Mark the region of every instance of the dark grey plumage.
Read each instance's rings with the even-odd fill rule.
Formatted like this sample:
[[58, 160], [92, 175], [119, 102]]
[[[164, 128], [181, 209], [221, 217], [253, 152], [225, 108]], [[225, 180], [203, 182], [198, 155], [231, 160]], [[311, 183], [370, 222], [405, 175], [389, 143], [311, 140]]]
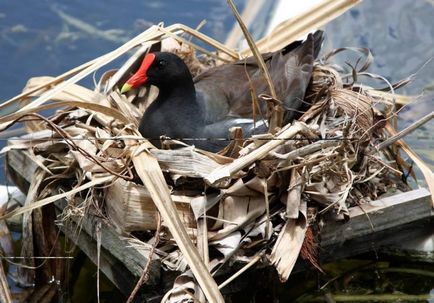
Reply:
[[[214, 138], [227, 138], [229, 128], [235, 126], [242, 127], [246, 138], [254, 133], [266, 132], [266, 126], [262, 123], [257, 123], [257, 130], [253, 129], [251, 91], [252, 85], [256, 94], [268, 93], [268, 88], [261, 74], [255, 59], [251, 57], [232, 64], [227, 64], [210, 69], [193, 79], [187, 67], [179, 57], [171, 53], [161, 52], [155, 52], [155, 60], [145, 74], [148, 78], [147, 83], [157, 86], [159, 90], [159, 95], [141, 118], [139, 130], [143, 136], [152, 139], [153, 143], [158, 145], [158, 139], [162, 134], [172, 138], [211, 138], [208, 140], [186, 141], [186, 143], [193, 144], [200, 148], [212, 151], [216, 151], [224, 147], [228, 142], [212, 140]], [[270, 72], [278, 98], [282, 101], [285, 109], [284, 124], [291, 122], [297, 115], [297, 110], [303, 106], [302, 101], [312, 73], [313, 63], [319, 52], [323, 38], [323, 34], [320, 30], [315, 33], [310, 34], [304, 42], [296, 41], [279, 51], [262, 55]], [[265, 114], [265, 104], [261, 104], [262, 110]]]

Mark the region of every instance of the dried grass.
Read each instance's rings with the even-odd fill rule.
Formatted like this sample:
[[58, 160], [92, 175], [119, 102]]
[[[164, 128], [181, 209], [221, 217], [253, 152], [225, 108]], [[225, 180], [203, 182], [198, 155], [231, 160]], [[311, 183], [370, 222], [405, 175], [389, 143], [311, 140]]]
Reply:
[[[30, 79], [23, 93], [8, 102], [28, 102], [18, 112], [0, 118], [0, 126], [3, 130], [14, 122], [32, 119], [29, 129], [33, 136], [8, 149], [28, 149], [45, 174], [43, 192], [46, 197], [9, 213], [2, 218], [25, 213], [65, 197], [70, 202], [68, 215], [80, 216], [81, 211], [74, 212], [74, 195], [91, 195], [97, 213], [105, 213], [121, 233], [157, 229], [159, 211], [166, 229], [157, 248], [168, 254], [162, 265], [169, 267], [177, 266], [185, 259], [192, 273], [182, 288], [184, 292], [199, 290], [192, 281], [197, 281], [209, 302], [222, 302], [222, 297], [209, 270], [215, 274], [227, 262], [242, 261], [251, 266], [265, 256], [277, 269], [282, 282], [287, 279], [300, 252], [308, 226], [327, 216], [349, 215], [348, 208], [376, 199], [383, 194], [409, 187], [399, 179], [404, 172], [405, 162], [397, 156], [396, 150], [401, 146], [410, 154], [408, 147], [399, 142], [381, 150], [376, 149], [377, 141], [387, 139], [392, 130], [390, 123], [385, 130], [385, 122], [394, 114], [377, 108], [379, 104], [393, 103], [394, 94], [379, 93], [371, 88], [364, 88], [323, 61], [316, 63], [305, 101], [312, 105], [296, 123], [284, 126], [276, 135], [257, 136], [246, 141], [237, 158], [226, 157], [190, 147], [176, 150], [158, 150], [138, 133], [137, 122], [140, 112], [130, 98], [120, 94], [116, 88], [117, 82], [105, 78], [98, 86], [99, 90], [91, 91], [74, 83], [140, 44], [150, 45], [167, 37], [186, 43], [186, 39], [180, 39], [180, 34], [189, 34], [219, 49], [210, 59], [222, 62], [236, 59], [249, 52], [237, 53], [198, 32], [181, 25], [165, 27], [153, 27], [116, 50], [55, 78], [41, 77]], [[286, 44], [307, 28], [306, 24], [287, 33], [281, 28], [277, 40], [266, 39], [258, 43], [259, 50], [278, 48], [282, 40]], [[197, 68], [198, 61], [194, 54], [194, 43], [181, 47], [187, 63]], [[35, 114], [41, 110], [58, 109], [52, 117], [46, 118]], [[317, 219], [307, 220], [306, 209], [315, 209]], [[208, 244], [221, 253], [217, 256], [208, 256]], [[52, 196], [48, 194], [60, 185], [66, 192]], [[107, 94], [102, 93], [104, 85], [115, 89]], [[335, 5], [342, 9], [345, 1], [335, 1]], [[176, 301], [175, 291], [165, 297]], [[346, 1], [346, 8], [358, 1]], [[194, 244], [195, 240], [200, 248], [200, 255]], [[331, 8], [323, 7], [320, 15]], [[173, 257], [179, 262], [174, 266]]]

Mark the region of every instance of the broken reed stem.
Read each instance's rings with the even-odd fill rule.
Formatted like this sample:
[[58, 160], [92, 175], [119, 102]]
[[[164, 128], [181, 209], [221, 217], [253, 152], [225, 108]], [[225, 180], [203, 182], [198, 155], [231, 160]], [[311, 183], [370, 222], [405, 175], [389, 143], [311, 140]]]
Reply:
[[97, 250], [97, 295], [97, 302], [100, 303], [100, 270], [101, 250], [101, 238], [102, 234], [101, 229], [101, 221], [98, 221], [96, 225], [96, 230]]
[[256, 45], [246, 26], [245, 25], [232, 0], [226, 0], [233, 13], [242, 31], [253, 54], [257, 60], [262, 73], [269, 87], [271, 95], [274, 99], [278, 99], [272, 82], [271, 77], [261, 54], [256, 46]]
[[[196, 247], [193, 244], [191, 239], [188, 235], [171, 198], [167, 184], [157, 160], [147, 151], [142, 148], [147, 147], [143, 144], [137, 147], [133, 153], [132, 160], [138, 174], [144, 185], [148, 190], [151, 197], [154, 203], [175, 240], [180, 250], [183, 254], [192, 272], [205, 295], [207, 300], [211, 302], [224, 303], [224, 299], [217, 286], [208, 269], [203, 262]], [[130, 142], [131, 145], [135, 145], [136, 142]]]
[[[260, 39], [256, 44], [261, 51], [262, 52], [270, 52], [280, 49], [316, 28], [319, 28], [334, 19], [338, 17], [354, 6], [360, 3], [362, 0], [324, 0], [314, 7], [294, 17], [279, 24], [270, 34], [265, 37]], [[240, 52], [241, 57], [248, 56], [252, 53], [248, 47]]]
[[205, 217], [201, 218], [197, 218], [197, 246], [200, 254], [205, 265], [205, 266], [209, 267], [209, 254], [208, 237], [207, 220], [206, 211], [205, 211], [203, 216]]
[[248, 263], [233, 275], [218, 286], [219, 289], [221, 289], [228, 285], [230, 283], [255, 264], [261, 259], [265, 252], [263, 251], [261, 251]]
[[149, 254], [149, 258], [147, 263], [146, 264], [138, 281], [130, 295], [127, 300], [126, 303], [131, 303], [135, 297], [141, 286], [149, 279], [149, 275], [150, 265], [156, 248], [160, 241], [161, 223], [161, 217], [159, 212], [157, 212], [157, 227], [154, 236], [155, 241], [152, 246]]
[[6, 303], [11, 303], [13, 302], [5, 272], [4, 269], [3, 264], [4, 263], [0, 262], [0, 301]]
[[432, 112], [426, 115], [409, 126], [381, 143], [376, 147], [377, 151], [379, 151], [389, 146], [412, 132], [424, 124], [428, 122], [432, 119], [434, 118], [434, 111], [432, 111]]
[[[256, 59], [261, 72], [265, 79], [269, 88], [271, 95], [273, 99], [278, 100], [271, 76], [266, 65], [262, 56], [254, 41], [243, 21], [232, 0], [226, 0], [233, 13], [240, 27], [253, 54]], [[271, 133], [275, 133], [275, 128], [279, 126], [280, 127], [283, 117], [283, 111], [281, 106], [277, 105], [275, 109], [271, 118], [270, 126], [269, 130]]]

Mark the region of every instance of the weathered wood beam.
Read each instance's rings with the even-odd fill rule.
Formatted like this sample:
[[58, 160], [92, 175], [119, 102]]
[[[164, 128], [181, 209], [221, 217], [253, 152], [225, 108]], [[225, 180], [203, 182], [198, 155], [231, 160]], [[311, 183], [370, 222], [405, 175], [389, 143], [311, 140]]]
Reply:
[[432, 217], [433, 215], [430, 199], [431, 196], [428, 190], [422, 188], [398, 194], [355, 207], [349, 208], [349, 214], [351, 219], [347, 222], [328, 222], [321, 233], [321, 246], [327, 246], [333, 244], [343, 243], [347, 240], [360, 237], [392, 228], [426, 218]]
[[[101, 247], [100, 258], [100, 269], [113, 284], [126, 295], [129, 295], [134, 286], [135, 280], [134, 276], [131, 273], [124, 265], [115, 258], [105, 249]], [[71, 220], [68, 220], [67, 224], [63, 224], [59, 226], [60, 230], [77, 246], [83, 251], [94, 264], [98, 263], [97, 254], [97, 243], [85, 232], [78, 232], [79, 228], [76, 223]]]
[[[114, 227], [110, 225], [101, 218], [85, 215], [79, 223], [70, 219], [68, 223], [81, 226], [82, 231], [78, 235], [79, 239], [77, 239], [77, 232], [79, 229], [65, 230], [65, 235], [73, 241], [84, 245], [90, 238], [94, 241], [95, 249], [79, 245], [80, 247], [90, 258], [93, 262], [97, 261], [93, 254], [96, 254], [96, 228], [97, 224], [101, 224], [101, 245], [110, 257], [106, 258], [106, 254], [101, 254], [101, 265], [107, 265], [120, 263], [130, 272], [132, 277], [140, 277], [143, 269], [148, 260], [149, 249], [139, 249], [137, 244], [125, 237], [121, 237], [116, 231]], [[38, 166], [29, 156], [25, 151], [19, 150], [13, 150], [7, 153], [6, 158], [7, 166], [9, 174], [13, 181], [23, 192], [27, 191], [31, 177]], [[146, 285], [155, 285], [159, 282], [160, 276], [160, 264], [158, 260], [153, 260], [150, 269], [150, 277]], [[114, 285], [119, 286], [120, 283], [113, 278], [119, 275], [111, 275], [110, 271], [116, 272], [122, 269], [114, 268], [101, 268]], [[66, 201], [57, 201], [55, 206], [61, 211], [66, 204]]]

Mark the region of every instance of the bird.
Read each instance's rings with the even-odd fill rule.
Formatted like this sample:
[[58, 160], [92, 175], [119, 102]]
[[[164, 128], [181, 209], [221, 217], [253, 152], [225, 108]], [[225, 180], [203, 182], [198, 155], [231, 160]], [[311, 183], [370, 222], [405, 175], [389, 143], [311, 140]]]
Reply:
[[[198, 148], [214, 152], [223, 149], [228, 143], [228, 134], [231, 127], [241, 127], [245, 136], [267, 132], [268, 128], [265, 120], [254, 121], [252, 105], [252, 88], [255, 95], [268, 94], [268, 86], [261, 73], [255, 57], [249, 57], [235, 62], [214, 67], [207, 70], [193, 79], [192, 75], [183, 60], [174, 53], [166, 52], [151, 52], [146, 54], [139, 68], [122, 86], [121, 93], [149, 84], [156, 86], [159, 90], [158, 96], [146, 110], [139, 123], [139, 132], [159, 148], [159, 139], [162, 135], [175, 139], [179, 139], [189, 143], [193, 143]], [[314, 61], [318, 55], [323, 39], [323, 31], [317, 31], [313, 34], [309, 34], [304, 41], [296, 41], [277, 51], [262, 55], [270, 74], [278, 98], [285, 110], [283, 123], [290, 123], [297, 115], [297, 110], [303, 106], [303, 99], [311, 77]], [[267, 106], [263, 103], [260, 107], [264, 110]]]

